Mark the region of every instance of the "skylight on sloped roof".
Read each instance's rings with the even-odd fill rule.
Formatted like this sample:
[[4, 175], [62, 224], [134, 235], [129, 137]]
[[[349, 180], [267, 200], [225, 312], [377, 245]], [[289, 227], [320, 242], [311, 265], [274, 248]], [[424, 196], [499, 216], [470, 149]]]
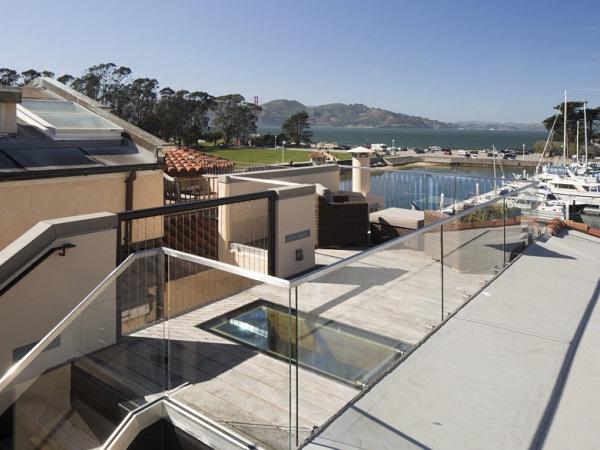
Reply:
[[113, 139], [120, 139], [123, 129], [111, 122], [79, 105], [69, 101], [31, 100], [23, 100], [21, 104], [17, 105], [17, 115], [20, 120], [39, 129], [51, 138], [57, 140], [83, 140], [92, 139], [96, 140]]

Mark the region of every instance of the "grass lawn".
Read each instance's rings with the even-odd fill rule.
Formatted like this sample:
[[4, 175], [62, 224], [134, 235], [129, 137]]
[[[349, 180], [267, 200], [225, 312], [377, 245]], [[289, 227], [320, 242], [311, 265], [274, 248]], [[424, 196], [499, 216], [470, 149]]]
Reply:
[[[234, 148], [222, 149], [212, 148], [214, 149], [207, 148], [202, 151], [236, 162], [269, 164], [282, 163], [282, 153], [281, 149], [263, 148]], [[289, 163], [290, 161], [299, 162], [309, 161], [312, 150], [298, 149], [285, 149], [285, 155], [284, 162]], [[334, 154], [339, 159], [349, 159], [350, 155], [341, 152]]]

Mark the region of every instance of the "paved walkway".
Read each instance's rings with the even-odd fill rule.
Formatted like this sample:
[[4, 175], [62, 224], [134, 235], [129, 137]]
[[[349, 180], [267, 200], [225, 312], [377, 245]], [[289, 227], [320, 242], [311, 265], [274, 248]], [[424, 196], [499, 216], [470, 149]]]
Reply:
[[403, 363], [336, 419], [308, 448], [315, 449], [395, 449], [409, 448], [430, 449], [591, 449], [600, 447], [600, 308], [597, 304], [600, 291], [600, 241], [574, 231], [529, 247], [524, 255], [418, 349]]

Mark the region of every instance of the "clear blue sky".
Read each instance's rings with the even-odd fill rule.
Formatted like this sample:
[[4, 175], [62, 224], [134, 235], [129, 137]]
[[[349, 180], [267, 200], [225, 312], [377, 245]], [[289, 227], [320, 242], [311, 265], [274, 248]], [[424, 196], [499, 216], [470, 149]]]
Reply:
[[479, 120], [536, 122], [552, 113], [551, 107], [560, 101], [564, 87], [568, 89], [571, 97], [587, 97], [595, 107], [600, 104], [600, 0], [518, 0], [441, 1], [313, 0], [230, 0], [197, 1], [104, 0], [100, 2], [61, 0], [3, 0], [2, 7], [0, 66], [24, 70], [31, 68], [78, 75], [86, 68], [101, 61], [131, 66], [135, 76], [157, 77], [163, 87], [203, 90], [215, 95], [238, 92], [250, 99], [257, 94], [262, 102], [278, 98], [293, 98], [309, 105], [336, 102], [365, 104], [441, 120]]

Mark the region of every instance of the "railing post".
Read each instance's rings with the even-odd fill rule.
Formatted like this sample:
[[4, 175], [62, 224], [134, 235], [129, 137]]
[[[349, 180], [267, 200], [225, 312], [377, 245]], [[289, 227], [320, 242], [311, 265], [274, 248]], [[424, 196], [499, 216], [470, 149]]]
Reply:
[[425, 176], [425, 205], [424, 209], [427, 210], [429, 209], [429, 176], [427, 173]]
[[[122, 277], [117, 277], [115, 281], [116, 287], [116, 292], [115, 299], [116, 303], [115, 308], [116, 313], [115, 322], [115, 332], [117, 341], [122, 335], [122, 307], [123, 285]], [[119, 266], [123, 260], [122, 258], [123, 254], [122, 235], [122, 223], [120, 215], [117, 215], [116, 246], [117, 244], [116, 253], [116, 262], [115, 267]]]
[[443, 323], [444, 317], [444, 249], [443, 228], [443, 224], [440, 227], [440, 272], [441, 278], [440, 276], [441, 288], [440, 290], [441, 294], [441, 320]]
[[271, 190], [272, 194], [268, 198], [268, 274], [276, 277], [276, 247], [277, 235], [276, 224], [277, 218], [276, 214], [277, 206], [277, 193]]
[[503, 265], [505, 266], [507, 262], [506, 253], [506, 198], [503, 198]]
[[121, 219], [119, 215], [117, 215], [117, 219], [116, 242], [116, 265], [115, 267], [119, 265], [122, 261], [123, 260], [122, 256], [122, 223]]

